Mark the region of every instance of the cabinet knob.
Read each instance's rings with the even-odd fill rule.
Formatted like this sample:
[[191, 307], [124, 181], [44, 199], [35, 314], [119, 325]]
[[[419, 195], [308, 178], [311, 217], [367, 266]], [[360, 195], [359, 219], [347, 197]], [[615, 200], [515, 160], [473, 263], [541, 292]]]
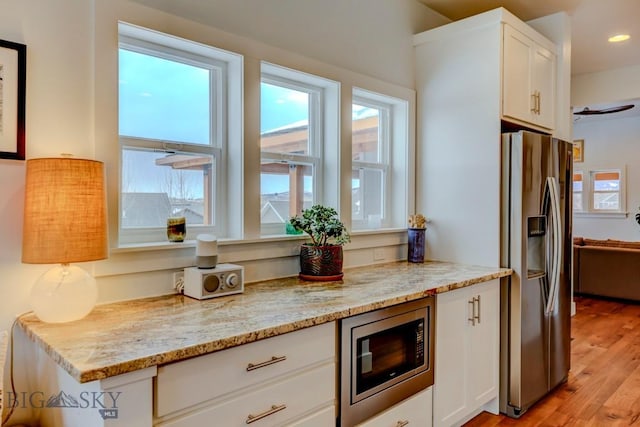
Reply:
[[408, 425], [409, 423], [408, 419], [403, 421], [398, 421], [396, 425], [396, 427], [404, 427]]

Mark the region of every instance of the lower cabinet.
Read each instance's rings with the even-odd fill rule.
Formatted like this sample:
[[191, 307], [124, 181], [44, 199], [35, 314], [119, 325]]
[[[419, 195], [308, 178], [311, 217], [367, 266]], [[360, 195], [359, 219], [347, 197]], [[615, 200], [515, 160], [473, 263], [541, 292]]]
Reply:
[[261, 427], [288, 426], [322, 427], [335, 425], [336, 414], [335, 405], [336, 398], [335, 379], [336, 371], [335, 324], [331, 323], [305, 329], [169, 365], [159, 367], [155, 387], [155, 414], [154, 425], [166, 427], [190, 427], [210, 425], [230, 427], [253, 425]]
[[432, 410], [433, 399], [432, 394], [432, 388], [429, 387], [370, 419], [358, 425], [358, 427], [428, 427], [432, 426], [432, 419], [433, 415]]
[[500, 292], [499, 279], [488, 282], [440, 294], [436, 298], [436, 344], [434, 387], [434, 426], [458, 426], [485, 409], [498, 413], [499, 382]]

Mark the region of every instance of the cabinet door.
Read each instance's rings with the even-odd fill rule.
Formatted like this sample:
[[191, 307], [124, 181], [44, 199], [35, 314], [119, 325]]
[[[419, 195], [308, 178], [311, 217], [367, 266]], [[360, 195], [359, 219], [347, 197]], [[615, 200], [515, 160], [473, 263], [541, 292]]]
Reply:
[[540, 125], [546, 128], [553, 129], [555, 122], [555, 94], [556, 59], [555, 54], [540, 46], [535, 46], [532, 52], [533, 57], [532, 62], [532, 88], [538, 95], [538, 104], [536, 122]]
[[492, 281], [437, 295], [436, 305], [436, 352], [434, 386], [434, 426], [448, 426], [457, 425], [479, 411], [482, 406], [499, 396], [499, 313], [500, 307], [499, 280]]
[[430, 387], [401, 402], [380, 414], [358, 425], [358, 427], [430, 427], [432, 424], [432, 388]]
[[469, 343], [471, 356], [468, 360], [468, 387], [469, 405], [474, 408], [480, 407], [497, 396], [499, 392], [499, 343], [500, 335], [499, 324], [500, 298], [498, 281], [494, 280], [485, 284], [475, 286], [469, 289], [474, 291], [472, 296], [476, 298], [474, 303], [477, 316], [476, 325], [469, 328]]
[[449, 426], [464, 416], [468, 412], [466, 395], [467, 383], [466, 367], [467, 353], [467, 334], [470, 312], [470, 307], [468, 303], [470, 292], [467, 288], [438, 294], [436, 298], [436, 335], [435, 356], [434, 387], [434, 426]]
[[503, 105], [502, 115], [508, 117], [548, 129], [553, 129], [555, 121], [555, 89], [556, 61], [554, 53], [540, 45], [530, 38], [508, 25], [504, 25], [503, 32]]
[[504, 43], [503, 50], [503, 107], [502, 115], [508, 117], [529, 122], [532, 118], [532, 114], [536, 104], [535, 94], [531, 87], [531, 75], [532, 69], [530, 49], [532, 41], [526, 36], [505, 24], [503, 36]]

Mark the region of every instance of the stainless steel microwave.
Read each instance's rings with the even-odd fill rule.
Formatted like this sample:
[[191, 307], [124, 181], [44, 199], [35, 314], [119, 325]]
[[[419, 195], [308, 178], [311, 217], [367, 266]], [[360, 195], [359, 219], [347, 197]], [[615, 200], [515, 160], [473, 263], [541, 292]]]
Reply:
[[340, 378], [340, 427], [350, 427], [371, 417], [433, 384], [434, 368], [435, 297], [427, 297], [422, 299], [346, 318], [341, 321]]

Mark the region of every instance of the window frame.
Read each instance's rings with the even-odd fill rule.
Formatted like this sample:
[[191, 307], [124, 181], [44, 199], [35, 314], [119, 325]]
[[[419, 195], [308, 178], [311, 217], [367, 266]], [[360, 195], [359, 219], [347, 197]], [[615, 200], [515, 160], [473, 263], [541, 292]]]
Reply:
[[[325, 194], [326, 185], [334, 182], [339, 183], [340, 179], [337, 168], [332, 168], [326, 160], [327, 150], [333, 147], [333, 151], [338, 152], [337, 144], [330, 142], [328, 136], [339, 130], [332, 128], [329, 110], [339, 113], [339, 104], [335, 95], [338, 93], [339, 83], [304, 72], [261, 61], [260, 86], [264, 83], [307, 93], [309, 97], [308, 141], [308, 154], [283, 153], [264, 151], [260, 145], [260, 165], [265, 161], [287, 164], [291, 166], [312, 166], [312, 187], [313, 195], [312, 204], [326, 204], [332, 206], [337, 206], [335, 202], [326, 199]], [[264, 223], [260, 222], [260, 237], [270, 237], [286, 234], [286, 223]], [[335, 138], [336, 143], [340, 138]]]
[[[357, 170], [363, 170], [378, 171], [382, 174], [381, 203], [381, 215], [379, 227], [384, 228], [390, 225], [388, 202], [389, 197], [391, 160], [390, 147], [392, 143], [393, 109], [391, 104], [379, 99], [385, 95], [369, 96], [362, 90], [354, 89], [352, 99], [352, 109], [354, 104], [360, 105], [364, 107], [373, 108], [379, 110], [378, 135], [378, 162], [373, 162], [354, 160], [351, 161], [352, 167], [352, 173]], [[373, 228], [378, 228], [378, 224], [371, 224], [368, 218], [356, 219], [352, 218], [352, 229], [357, 230], [365, 230]]]
[[[586, 184], [585, 183], [585, 176], [582, 170], [574, 170], [573, 172], [573, 176], [577, 175], [581, 175], [582, 188], [580, 191], [576, 191], [574, 185], [575, 181], [573, 178], [572, 181], [572, 195], [574, 199], [572, 204], [574, 212], [584, 212], [584, 203], [585, 201], [584, 196], [585, 192], [584, 192]], [[580, 195], [581, 193], [582, 201], [582, 209], [576, 209], [575, 206], [575, 195], [579, 193]]]
[[[578, 210], [574, 209], [573, 213], [579, 216], [590, 216], [606, 218], [626, 217], [628, 214], [626, 206], [626, 167], [598, 167], [586, 168], [578, 170], [574, 170], [574, 174], [581, 173], [583, 181], [582, 196], [583, 194], [583, 210]], [[596, 173], [611, 172], [619, 173], [620, 179], [620, 189], [616, 192], [607, 192], [610, 193], [619, 193], [619, 209], [597, 209], [595, 206], [595, 201], [594, 197], [596, 193], [594, 179]]]
[[[590, 211], [600, 213], [621, 213], [625, 211], [624, 195], [623, 172], [621, 169], [607, 168], [600, 168], [600, 169], [589, 170], [589, 179], [591, 184], [590, 189], [589, 205]], [[602, 173], [617, 173], [619, 177], [619, 189], [616, 191], [612, 191], [596, 190], [595, 185], [596, 179], [596, 175]], [[618, 209], [607, 209], [597, 208], [595, 198], [596, 194], [618, 194], [619, 204]]]
[[[229, 187], [233, 173], [228, 166], [230, 151], [230, 140], [238, 138], [230, 136], [229, 129], [230, 123], [237, 123], [237, 111], [230, 111], [230, 99], [242, 94], [242, 90], [231, 86], [242, 82], [242, 56], [238, 54], [126, 23], [118, 22], [118, 53], [122, 49], [188, 65], [207, 69], [209, 73], [209, 140], [205, 144], [142, 137], [118, 134], [118, 161], [120, 166], [118, 176], [117, 247], [126, 247], [166, 242], [166, 227], [133, 227], [125, 229], [122, 225], [123, 185], [122, 180], [123, 154], [125, 149], [133, 149], [181, 154], [199, 154], [212, 156], [216, 171], [211, 177], [210, 186], [211, 190], [209, 206], [211, 211], [212, 225], [187, 225], [187, 240], [194, 240], [197, 234], [206, 233], [215, 234], [220, 237], [239, 237], [238, 230], [242, 230], [242, 224], [231, 225], [229, 219], [232, 205], [237, 207], [237, 202], [228, 200]], [[230, 70], [240, 74], [231, 80]], [[242, 146], [236, 152], [242, 155]]]

